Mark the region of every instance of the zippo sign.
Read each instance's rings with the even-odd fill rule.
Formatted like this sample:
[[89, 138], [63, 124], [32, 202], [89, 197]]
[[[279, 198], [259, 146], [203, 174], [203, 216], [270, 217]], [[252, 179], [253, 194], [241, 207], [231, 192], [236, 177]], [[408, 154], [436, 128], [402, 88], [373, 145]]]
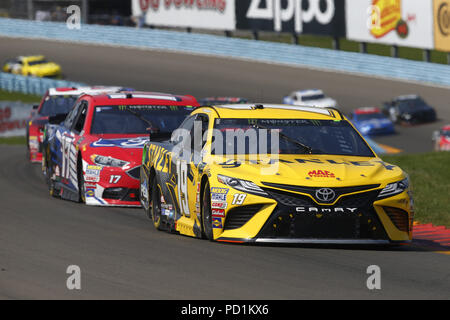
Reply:
[[344, 37], [346, 33], [345, 30], [345, 4], [343, 0], [237, 0], [236, 9], [237, 29], [243, 29], [259, 31], [269, 31], [282, 32], [316, 34], [338, 36]]
[[132, 0], [132, 12], [133, 16], [145, 16], [145, 23], [148, 25], [177, 27], [188, 27], [204, 29], [235, 30], [235, 0]]
[[433, 24], [433, 2], [430, 0], [346, 0], [346, 12], [347, 16], [346, 21], [347, 39], [361, 42], [370, 42], [427, 49], [434, 49]]

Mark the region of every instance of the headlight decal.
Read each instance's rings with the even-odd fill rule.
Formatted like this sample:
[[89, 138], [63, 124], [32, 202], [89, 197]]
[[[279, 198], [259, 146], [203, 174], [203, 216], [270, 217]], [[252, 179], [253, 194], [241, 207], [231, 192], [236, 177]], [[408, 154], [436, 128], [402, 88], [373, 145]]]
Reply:
[[123, 160], [117, 159], [110, 157], [98, 155], [92, 155], [92, 157], [91, 158], [94, 163], [98, 165], [110, 167], [123, 167], [129, 164], [129, 162]]
[[253, 194], [267, 196], [268, 194], [256, 184], [250, 181], [233, 178], [221, 175], [217, 175], [217, 178], [219, 182], [229, 186], [237, 190]]
[[402, 180], [401, 181], [388, 184], [384, 189], [382, 189], [378, 196], [378, 198], [384, 198], [393, 196], [401, 193], [406, 190], [409, 186], [409, 180], [410, 179], [406, 178]]

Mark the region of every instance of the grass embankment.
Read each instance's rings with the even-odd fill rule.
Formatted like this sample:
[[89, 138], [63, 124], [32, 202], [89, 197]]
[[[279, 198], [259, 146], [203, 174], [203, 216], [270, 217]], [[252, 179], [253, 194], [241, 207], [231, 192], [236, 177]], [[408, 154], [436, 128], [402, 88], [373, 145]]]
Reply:
[[[41, 97], [37, 95], [31, 95], [15, 92], [9, 92], [2, 90], [0, 90], [0, 101], [20, 101], [24, 103], [29, 103], [33, 104], [35, 103], [37, 104], [41, 99]], [[26, 138], [24, 137], [10, 137], [6, 138], [0, 138], [0, 144], [15, 145], [22, 144], [26, 144]]]
[[[328, 36], [299, 35], [299, 45], [323, 48], [329, 49], [333, 49], [333, 38]], [[423, 49], [404, 47], [398, 47], [399, 51], [398, 52], [399, 58], [402, 58], [419, 61], [423, 61]], [[260, 33], [259, 40], [286, 43], [292, 43], [292, 35], [288, 34], [266, 33]], [[391, 56], [391, 46], [374, 43], [367, 43], [367, 53], [384, 56]], [[340, 50], [354, 52], [360, 52], [360, 46], [358, 42], [348, 40], [344, 38], [339, 38]], [[443, 64], [447, 64], [447, 53], [433, 50], [431, 52], [431, 62]], [[240, 33], [235, 35], [236, 37], [241, 38], [249, 39], [253, 36], [249, 34]]]
[[432, 223], [435, 225], [443, 225], [450, 228], [450, 152], [435, 152], [433, 153], [407, 155], [385, 156], [381, 157], [388, 162], [400, 166], [403, 170], [409, 174], [413, 192], [415, 204], [415, 220], [421, 223]]

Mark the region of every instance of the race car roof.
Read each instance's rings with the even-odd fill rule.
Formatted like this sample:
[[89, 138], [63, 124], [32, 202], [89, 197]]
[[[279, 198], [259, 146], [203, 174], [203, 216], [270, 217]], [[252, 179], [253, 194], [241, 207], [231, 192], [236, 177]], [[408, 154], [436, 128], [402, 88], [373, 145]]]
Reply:
[[318, 89], [306, 89], [308, 90], [303, 90], [293, 91], [297, 94], [302, 96], [317, 95], [324, 94], [324, 92], [322, 90]]
[[354, 114], [374, 114], [379, 113], [381, 112], [379, 108], [375, 107], [365, 107], [363, 108], [359, 108], [354, 110]]
[[197, 109], [197, 112], [211, 112], [211, 109], [215, 110], [219, 118], [276, 118], [280, 119], [289, 118], [321, 119], [336, 120], [336, 118], [342, 119], [344, 118], [340, 112], [336, 109], [328, 108], [323, 108], [304, 106], [298, 106], [275, 104], [233, 104], [229, 105], [224, 105], [212, 107], [204, 107]]
[[27, 56], [19, 56], [18, 59], [23, 61], [27, 60], [25, 61], [36, 61], [45, 59], [45, 56], [43, 55], [31, 55]]
[[404, 100], [413, 100], [418, 98], [421, 96], [414, 94], [408, 94], [410, 95], [405, 95], [399, 96], [393, 100], [401, 101]]
[[125, 91], [127, 92], [94, 94], [89, 94], [94, 100], [97, 105], [121, 105], [144, 104], [161, 104], [174, 105], [199, 106], [197, 100], [192, 96], [188, 95], [182, 96], [156, 92], [141, 92], [131, 91], [133, 92]]
[[84, 94], [90, 94], [111, 93], [120, 91], [123, 87], [105, 86], [94, 86], [90, 87], [71, 87], [73, 88], [68, 87], [50, 88], [48, 92], [49, 97], [50, 96], [78, 96]]

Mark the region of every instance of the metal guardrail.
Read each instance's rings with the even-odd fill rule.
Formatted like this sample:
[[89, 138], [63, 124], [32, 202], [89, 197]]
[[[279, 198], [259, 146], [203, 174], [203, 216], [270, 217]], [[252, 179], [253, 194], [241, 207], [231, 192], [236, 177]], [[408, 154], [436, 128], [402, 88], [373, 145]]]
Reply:
[[80, 30], [69, 30], [64, 23], [45, 22], [0, 18], [0, 35], [12, 37], [41, 38], [72, 42], [131, 47], [209, 55], [296, 66], [397, 79], [446, 86], [450, 86], [450, 66], [446, 65], [395, 58], [303, 46], [252, 40], [230, 38], [206, 34], [195, 34], [172, 31], [149, 29], [140, 29], [125, 27], [90, 25], [82, 25]]
[[42, 95], [50, 88], [55, 87], [76, 87], [85, 86], [84, 84], [80, 83], [62, 80], [57, 80], [44, 78], [30, 77], [5, 73], [0, 72], [0, 89], [10, 92], [19, 92], [27, 94]]

